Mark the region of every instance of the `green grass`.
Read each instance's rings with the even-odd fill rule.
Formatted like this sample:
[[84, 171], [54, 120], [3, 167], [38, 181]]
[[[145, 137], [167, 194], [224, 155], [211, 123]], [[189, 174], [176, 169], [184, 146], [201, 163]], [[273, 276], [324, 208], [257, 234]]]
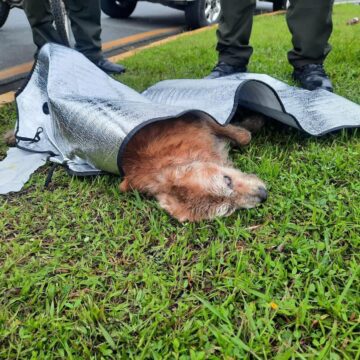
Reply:
[[[308, 137], [294, 130], [277, 126], [267, 126], [245, 150], [232, 150], [233, 161], [243, 170], [257, 174], [268, 183], [270, 198], [264, 206], [247, 211], [240, 211], [229, 218], [195, 224], [179, 224], [158, 208], [155, 201], [135, 194], [120, 194], [117, 188], [119, 179], [110, 176], [90, 179], [71, 178], [61, 169], [56, 171], [50, 189], [44, 190], [43, 186], [49, 165], [38, 171], [20, 193], [0, 198], [0, 358], [5, 359], [219, 359], [360, 359], [359, 271], [360, 197], [359, 167], [360, 151], [360, 131], [344, 131], [318, 138]], [[129, 72], [121, 80], [140, 91], [161, 79], [205, 76], [216, 61], [214, 29], [139, 53], [125, 62]], [[335, 8], [335, 29], [331, 41], [334, 47], [326, 64], [337, 92], [356, 102], [360, 103], [360, 26], [345, 26], [346, 20], [360, 14], [360, 6], [343, 5]], [[283, 16], [256, 18], [253, 36], [254, 54], [249, 70], [269, 74], [289, 82], [291, 69], [285, 60], [290, 41]], [[0, 108], [0, 132], [13, 125], [15, 118], [14, 105]], [[4, 158], [6, 149], [1, 143], [0, 156]]]

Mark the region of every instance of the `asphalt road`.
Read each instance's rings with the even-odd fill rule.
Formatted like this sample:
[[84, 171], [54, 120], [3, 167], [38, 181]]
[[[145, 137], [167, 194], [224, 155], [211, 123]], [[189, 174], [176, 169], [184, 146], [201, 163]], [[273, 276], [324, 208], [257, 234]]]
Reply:
[[[120, 38], [126, 38], [132, 35], [139, 34], [156, 29], [175, 27], [185, 29], [184, 12], [161, 5], [147, 2], [139, 2], [134, 12], [130, 18], [125, 20], [113, 19], [103, 14], [102, 17], [102, 25], [103, 29], [102, 36], [103, 43]], [[33, 43], [29, 25], [23, 11], [18, 9], [13, 9], [10, 13], [8, 20], [0, 30], [0, 71], [18, 65], [32, 61], [35, 50]], [[264, 10], [272, 10], [272, 4], [268, 2], [258, 1], [258, 8]], [[334, 0], [337, 2], [348, 2], [348, 0]], [[360, 0], [354, 0], [351, 2], [357, 2]]]
[[[136, 34], [149, 31], [155, 29], [173, 27], [185, 27], [184, 15], [182, 11], [169, 8], [161, 5], [144, 2], [140, 2], [134, 12], [131, 18], [124, 20], [113, 19], [103, 14], [102, 17], [102, 39], [103, 43], [114, 39], [123, 38]], [[18, 65], [33, 60], [33, 55], [35, 51], [35, 47], [33, 44], [30, 28], [25, 15], [23, 11], [19, 9], [12, 9], [6, 22], [0, 30], [0, 70]]]
[[[134, 12], [130, 18], [125, 20], [113, 19], [103, 14], [102, 17], [102, 39], [103, 43], [116, 39], [123, 38], [157, 29], [175, 27], [185, 29], [185, 23], [184, 12], [161, 5], [147, 2], [139, 2]], [[10, 14], [4, 26], [0, 30], [0, 71], [18, 65], [32, 61], [35, 50], [32, 40], [30, 28], [25, 15], [23, 11], [15, 8], [11, 10]], [[272, 3], [260, 3], [261, 9], [271, 9]]]

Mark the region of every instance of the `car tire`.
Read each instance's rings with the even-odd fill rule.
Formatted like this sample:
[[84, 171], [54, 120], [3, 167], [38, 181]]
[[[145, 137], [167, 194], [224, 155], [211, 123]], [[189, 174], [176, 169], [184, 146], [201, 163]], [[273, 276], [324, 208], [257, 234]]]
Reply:
[[0, 1], [0, 29], [3, 26], [7, 19], [9, 14], [10, 8], [10, 6], [6, 3], [2, 1]]
[[286, 5], [287, 1], [285, 0], [273, 0], [273, 11], [277, 11], [281, 10], [286, 9]]
[[220, 15], [220, 0], [195, 0], [185, 7], [185, 18], [187, 26], [192, 29], [198, 28], [214, 24], [218, 22]]
[[109, 16], [113, 18], [128, 18], [133, 12], [134, 11], [137, 4], [137, 0], [101, 0], [101, 8], [104, 13]]

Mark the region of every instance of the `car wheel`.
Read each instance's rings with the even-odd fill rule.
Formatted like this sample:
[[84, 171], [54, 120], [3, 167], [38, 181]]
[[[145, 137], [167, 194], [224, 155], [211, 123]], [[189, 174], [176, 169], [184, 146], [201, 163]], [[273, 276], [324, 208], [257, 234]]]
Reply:
[[101, 8], [104, 13], [109, 16], [113, 18], [128, 18], [133, 12], [136, 6], [137, 2], [137, 0], [101, 0]]
[[218, 22], [220, 15], [220, 0], [195, 0], [189, 4], [185, 9], [185, 16], [186, 22], [189, 28], [197, 28], [207, 26]]
[[6, 3], [2, 1], [0, 1], [0, 27], [2, 27], [6, 21], [9, 14], [10, 8], [10, 6]]

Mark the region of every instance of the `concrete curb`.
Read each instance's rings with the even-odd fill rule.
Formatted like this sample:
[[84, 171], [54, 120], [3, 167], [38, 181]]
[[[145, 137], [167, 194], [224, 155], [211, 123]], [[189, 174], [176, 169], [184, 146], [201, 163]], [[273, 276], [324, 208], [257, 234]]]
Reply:
[[11, 91], [4, 94], [0, 95], [0, 107], [4, 106], [6, 104], [13, 102], [15, 98], [15, 92], [13, 91]]
[[180, 34], [175, 35], [168, 37], [165, 39], [159, 40], [147, 45], [139, 47], [133, 50], [128, 51], [124, 53], [110, 57], [109, 58], [110, 61], [115, 62], [122, 60], [135, 55], [136, 54], [143, 51], [143, 50], [159, 46], [168, 43], [172, 42], [180, 38], [191, 36], [191, 35], [199, 33], [213, 29], [217, 27], [217, 25], [211, 25], [213, 26], [206, 27], [191, 31], [184, 32]]

